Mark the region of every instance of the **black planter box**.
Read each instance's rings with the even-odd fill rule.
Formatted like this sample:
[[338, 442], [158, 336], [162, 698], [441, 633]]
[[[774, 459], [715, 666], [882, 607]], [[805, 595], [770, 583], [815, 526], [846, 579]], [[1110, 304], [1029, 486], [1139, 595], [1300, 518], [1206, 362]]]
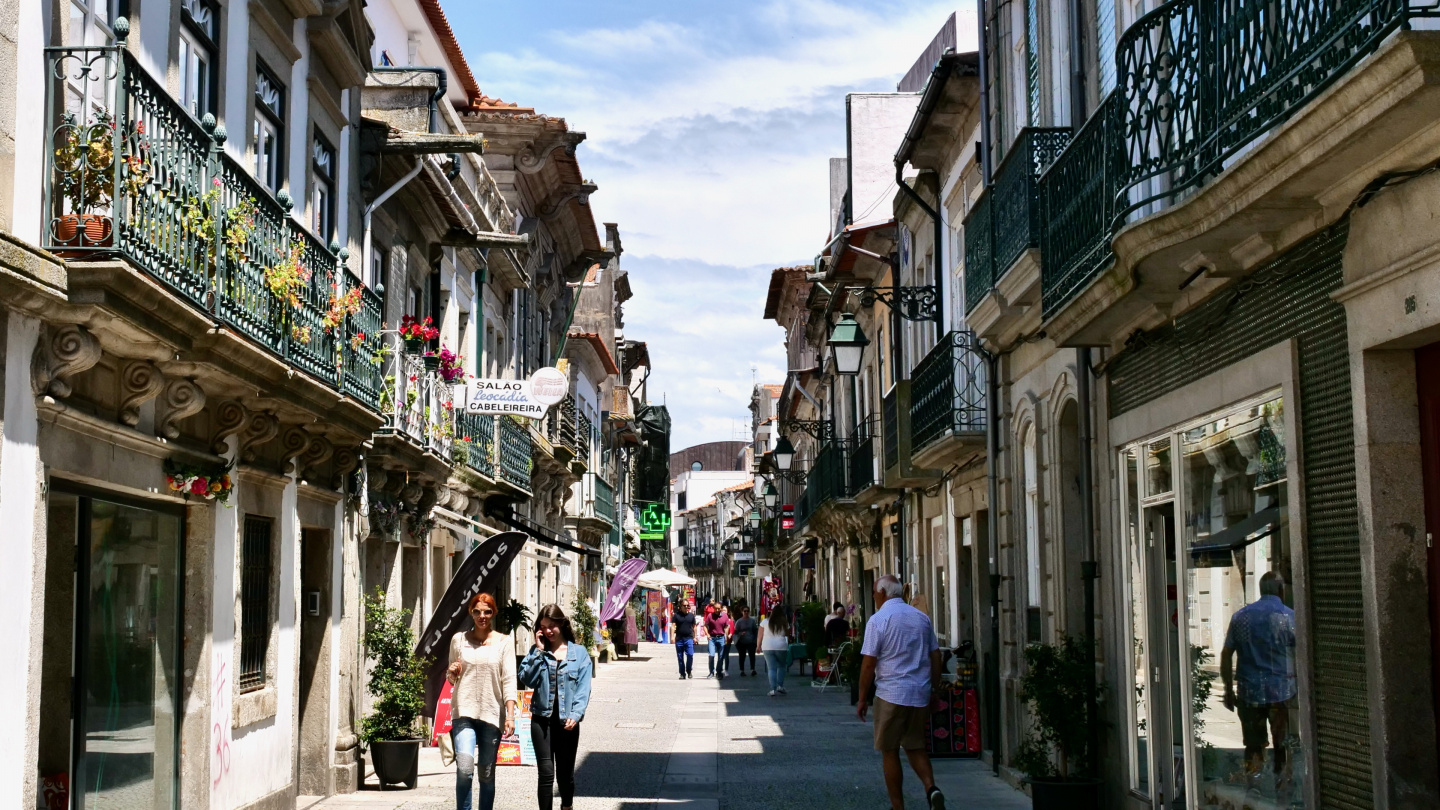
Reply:
[[418, 782], [418, 755], [422, 740], [409, 740], [407, 741], [376, 741], [369, 744], [369, 752], [377, 779], [382, 789], [387, 785], [402, 784], [408, 789], [414, 789]]
[[1029, 780], [1032, 796], [1032, 807], [1036, 810], [1101, 810], [1102, 781], [1098, 779], [1077, 777], [1036, 777]]

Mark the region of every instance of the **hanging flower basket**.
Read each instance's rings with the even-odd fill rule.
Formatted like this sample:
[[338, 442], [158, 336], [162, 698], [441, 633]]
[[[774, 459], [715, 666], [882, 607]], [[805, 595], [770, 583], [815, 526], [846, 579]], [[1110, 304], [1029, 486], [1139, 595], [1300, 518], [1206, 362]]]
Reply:
[[229, 473], [230, 467], [226, 465], [197, 466], [184, 464], [168, 458], [162, 465], [170, 491], [181, 494], [184, 500], [189, 501], [192, 496], [220, 502], [228, 507], [230, 494], [233, 490], [233, 483]]
[[427, 371], [432, 372], [439, 370], [441, 363], [441, 358], [433, 352], [428, 352], [422, 357], [424, 366]]
[[402, 320], [399, 332], [404, 341], [407, 353], [420, 354], [424, 351], [425, 344], [439, 336], [439, 330], [433, 326], [433, 319], [427, 316], [422, 320], [417, 320], [409, 315], [404, 315]]

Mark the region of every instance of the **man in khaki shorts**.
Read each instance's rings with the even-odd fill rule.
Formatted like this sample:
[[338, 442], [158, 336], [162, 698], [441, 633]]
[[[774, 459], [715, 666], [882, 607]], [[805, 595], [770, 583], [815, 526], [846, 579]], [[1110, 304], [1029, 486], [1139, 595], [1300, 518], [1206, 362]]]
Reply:
[[877, 610], [866, 626], [862, 652], [860, 692], [857, 714], [863, 722], [866, 718], [871, 687], [875, 688], [874, 748], [882, 753], [883, 772], [892, 810], [904, 810], [902, 785], [903, 774], [899, 751], [903, 747], [912, 768], [921, 781], [931, 810], [944, 810], [944, 796], [935, 785], [925, 737], [926, 726], [939, 682], [942, 659], [929, 617], [902, 600], [902, 585], [896, 577], [888, 575], [877, 580], [874, 596]]

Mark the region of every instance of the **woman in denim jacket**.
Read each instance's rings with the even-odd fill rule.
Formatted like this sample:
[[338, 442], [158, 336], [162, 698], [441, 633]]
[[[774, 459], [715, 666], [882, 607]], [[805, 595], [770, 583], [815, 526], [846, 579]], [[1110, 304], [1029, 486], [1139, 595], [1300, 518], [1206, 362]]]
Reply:
[[574, 796], [574, 767], [578, 748], [579, 726], [587, 709], [591, 688], [591, 660], [587, 649], [576, 642], [570, 621], [558, 605], [550, 604], [540, 610], [536, 622], [535, 645], [521, 662], [517, 678], [523, 686], [534, 690], [532, 701], [531, 736], [538, 764], [539, 808], [549, 810], [553, 807], [552, 787], [558, 770], [562, 810], [571, 810]]

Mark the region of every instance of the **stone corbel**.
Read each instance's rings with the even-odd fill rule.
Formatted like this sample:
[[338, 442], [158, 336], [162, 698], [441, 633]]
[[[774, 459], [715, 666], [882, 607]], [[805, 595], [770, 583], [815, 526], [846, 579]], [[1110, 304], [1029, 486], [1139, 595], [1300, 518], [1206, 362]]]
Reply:
[[422, 493], [417, 503], [417, 514], [422, 515], [428, 515], [437, 504], [441, 488], [430, 486], [422, 488]]
[[408, 477], [405, 471], [400, 469], [386, 468], [385, 473], [385, 478], [376, 485], [380, 490], [398, 499], [407, 488]]
[[160, 433], [168, 439], [174, 440], [180, 437], [178, 422], [199, 412], [206, 403], [206, 396], [204, 392], [194, 380], [189, 378], [176, 378], [168, 381], [164, 388], [162, 402], [165, 407], [165, 414], [158, 426]]
[[335, 477], [333, 487], [337, 490], [343, 490], [346, 476], [350, 475], [360, 467], [360, 458], [353, 448], [341, 447], [334, 451], [335, 466], [334, 464]]
[[301, 469], [301, 458], [309, 449], [312, 443], [312, 436], [299, 425], [292, 425], [285, 429], [281, 438], [282, 455], [283, 459], [281, 472], [286, 476], [297, 472]]
[[326, 437], [317, 435], [312, 437], [310, 444], [299, 460], [302, 470], [307, 477], [314, 477], [318, 472], [318, 468], [329, 460], [334, 454], [334, 447]]
[[67, 325], [50, 331], [46, 339], [39, 342], [32, 358], [31, 377], [32, 389], [36, 395], [49, 394], [59, 399], [66, 399], [74, 392], [69, 380], [74, 376], [93, 367], [101, 359], [102, 351], [99, 342], [88, 330], [76, 325]]
[[278, 420], [273, 414], [266, 412], [259, 412], [250, 414], [240, 438], [241, 448], [241, 459], [247, 463], [253, 463], [257, 456], [256, 448], [274, 439], [279, 434], [280, 424]]
[[119, 414], [121, 422], [134, 428], [139, 422], [139, 410], [142, 405], [158, 396], [165, 385], [164, 377], [152, 362], [145, 360], [136, 360], [127, 364], [122, 370], [121, 379], [124, 395]]
[[399, 494], [400, 500], [407, 505], [413, 506], [417, 504], [425, 493], [425, 489], [418, 483], [413, 482], [403, 486]]
[[227, 448], [227, 440], [230, 436], [238, 434], [248, 419], [248, 411], [238, 401], [230, 400], [220, 404], [215, 413], [215, 430], [211, 443], [211, 451], [217, 454], [223, 454]]
[[540, 143], [532, 142], [524, 146], [515, 156], [515, 166], [523, 174], [532, 175], [542, 171], [549, 162], [551, 157], [557, 150], [564, 149], [566, 156], [575, 157], [579, 140], [572, 139], [552, 139]]

